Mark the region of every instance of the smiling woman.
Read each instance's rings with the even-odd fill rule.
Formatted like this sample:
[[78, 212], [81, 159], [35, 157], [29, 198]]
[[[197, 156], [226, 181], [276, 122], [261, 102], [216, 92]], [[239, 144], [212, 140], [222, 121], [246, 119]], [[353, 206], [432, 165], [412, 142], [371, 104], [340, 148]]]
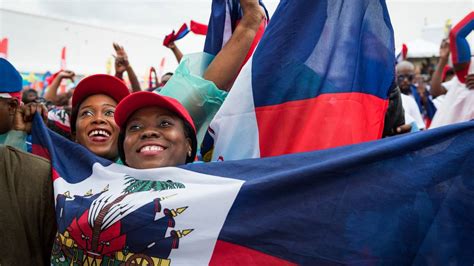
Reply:
[[127, 97], [117, 106], [115, 120], [121, 131], [118, 142], [118, 146], [120, 157], [124, 164], [133, 168], [144, 169], [180, 165], [194, 161], [197, 149], [196, 130], [192, 118], [183, 106], [175, 99], [150, 92], [137, 92]]
[[110, 160], [115, 161], [118, 157], [117, 142], [119, 131], [114, 119], [115, 108], [121, 100], [130, 94], [128, 89], [122, 81], [110, 75], [97, 74], [88, 77], [82, 80], [77, 86], [74, 92], [72, 100], [71, 129], [72, 135], [74, 140], [88, 149], [95, 154]]

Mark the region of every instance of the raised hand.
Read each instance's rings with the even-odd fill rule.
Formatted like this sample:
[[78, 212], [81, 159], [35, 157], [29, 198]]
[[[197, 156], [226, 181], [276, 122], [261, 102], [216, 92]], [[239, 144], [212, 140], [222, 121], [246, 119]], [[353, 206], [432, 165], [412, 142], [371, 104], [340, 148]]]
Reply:
[[52, 82], [48, 87], [45, 94], [44, 93], [44, 98], [48, 101], [50, 101], [55, 104], [57, 103], [57, 91], [63, 79], [70, 79], [73, 83], [75, 74], [73, 71], [69, 70], [61, 70], [57, 75]]
[[75, 73], [73, 71], [69, 70], [63, 70], [57, 75], [62, 79], [70, 79], [73, 83], [74, 81], [73, 77], [74, 79]]
[[410, 124], [407, 124], [397, 127], [396, 132], [396, 134], [403, 134], [408, 133], [412, 130], [412, 126]]
[[443, 39], [443, 40], [440, 46], [440, 50], [439, 52], [440, 58], [444, 59], [448, 59], [450, 52], [450, 50], [449, 39]]
[[261, 6], [260, 5], [258, 0], [240, 0], [240, 4], [242, 8], [243, 12], [243, 17], [241, 21], [242, 26], [248, 27], [257, 31], [261, 23], [266, 17], [265, 13]]
[[121, 74], [125, 71], [126, 71], [129, 66], [129, 63], [127, 54], [124, 49], [124, 47], [116, 43], [113, 43], [113, 46], [116, 52], [116, 55], [114, 55], [115, 61], [115, 66], [116, 74]]
[[466, 87], [470, 90], [474, 90], [474, 74], [468, 74], [466, 77]]
[[125, 51], [124, 47], [116, 43], [113, 43], [113, 46], [116, 52], [115, 61], [115, 69], [116, 71], [115, 76], [120, 79], [123, 79], [123, 72], [127, 71], [128, 77], [130, 81], [132, 88], [133, 92], [141, 91], [140, 84], [129, 62], [127, 53]]
[[167, 46], [167, 48], [171, 49], [175, 49], [176, 47], [175, 43], [174, 42], [174, 41], [170, 42], [169, 42]]
[[266, 17], [264, 11], [257, 0], [239, 0], [243, 11], [243, 16], [240, 22], [237, 26], [231, 37], [224, 47], [220, 51], [208, 67], [204, 74], [204, 79], [214, 82], [217, 88], [228, 92], [231, 88], [251, 47], [253, 41], [258, 32], [261, 25]]
[[35, 113], [39, 113], [42, 117], [46, 123], [48, 113], [47, 109], [44, 104], [38, 103], [29, 103], [18, 108], [15, 114], [13, 129], [19, 131], [23, 131], [29, 134], [31, 133], [32, 123]]

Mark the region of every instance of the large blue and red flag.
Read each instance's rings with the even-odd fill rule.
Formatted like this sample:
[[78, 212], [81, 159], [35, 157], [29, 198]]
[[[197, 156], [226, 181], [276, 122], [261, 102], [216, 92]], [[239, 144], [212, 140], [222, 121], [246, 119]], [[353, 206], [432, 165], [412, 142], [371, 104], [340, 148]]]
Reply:
[[169, 265], [333, 265], [467, 265], [472, 263], [472, 245], [474, 239], [474, 121], [393, 138], [313, 152], [295, 154], [269, 158], [199, 164], [154, 169], [138, 170], [115, 164], [95, 156], [83, 147], [61, 137], [45, 128], [38, 115], [33, 128], [34, 151], [51, 159], [58, 230], [52, 254], [52, 264], [69, 265], [74, 262], [92, 265], [126, 264]]
[[343, 1], [323, 0], [308, 1], [281, 1], [270, 22], [253, 56], [244, 67], [221, 108], [210, 125], [209, 131], [214, 138], [213, 160], [229, 160], [270, 156], [316, 150], [373, 140], [381, 138], [388, 101], [388, 92], [393, 84], [395, 63], [393, 30], [384, 0]]

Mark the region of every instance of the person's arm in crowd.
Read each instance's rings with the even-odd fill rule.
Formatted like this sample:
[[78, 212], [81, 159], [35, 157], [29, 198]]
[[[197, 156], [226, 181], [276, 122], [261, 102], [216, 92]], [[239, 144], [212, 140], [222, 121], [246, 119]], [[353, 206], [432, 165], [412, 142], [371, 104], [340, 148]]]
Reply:
[[227, 43], [217, 55], [209, 66], [204, 74], [204, 78], [215, 83], [218, 88], [229, 92], [244, 60], [258, 31], [260, 25], [265, 17], [265, 15], [257, 0], [242, 0], [240, 1], [243, 11], [243, 17], [230, 39]]
[[470, 90], [474, 90], [474, 73], [472, 74], [468, 74], [466, 77], [466, 87]]
[[69, 80], [74, 81], [73, 79], [75, 75], [76, 74], [72, 71], [68, 70], [63, 70], [58, 73], [58, 74], [54, 79], [50, 85], [49, 83], [49, 85], [44, 96], [44, 99], [53, 103], [54, 104], [56, 104], [57, 98], [57, 91], [63, 79], [71, 79]]
[[394, 87], [390, 92], [389, 99], [389, 103], [387, 111], [385, 115], [384, 128], [382, 137], [387, 137], [410, 132], [413, 127], [409, 124], [405, 124], [405, 119], [404, 110], [402, 105], [401, 94], [399, 87]]
[[434, 99], [435, 98], [448, 92], [447, 91], [442, 85], [442, 75], [444, 67], [447, 65], [450, 53], [449, 41], [446, 39], [442, 41], [440, 48], [440, 58], [438, 64], [434, 73], [431, 79], [431, 88], [430, 93]]
[[121, 46], [117, 43], [113, 43], [113, 46], [116, 52], [115, 63], [115, 72], [116, 70], [115, 76], [118, 78], [123, 80], [123, 72], [127, 71], [128, 76], [132, 89], [133, 93], [134, 92], [142, 91], [137, 77], [135, 73], [128, 60], [128, 56], [125, 51], [123, 46]]
[[167, 47], [172, 51], [178, 62], [179, 63], [180, 63], [183, 56], [183, 55], [181, 51], [177, 46], [175, 43], [176, 42], [170, 42]]
[[415, 78], [415, 83], [417, 84], [416, 89], [417, 87], [417, 92], [420, 97], [422, 104], [425, 108], [426, 110], [428, 107], [428, 95], [429, 95], [427, 91], [426, 84], [422, 76], [418, 74]]

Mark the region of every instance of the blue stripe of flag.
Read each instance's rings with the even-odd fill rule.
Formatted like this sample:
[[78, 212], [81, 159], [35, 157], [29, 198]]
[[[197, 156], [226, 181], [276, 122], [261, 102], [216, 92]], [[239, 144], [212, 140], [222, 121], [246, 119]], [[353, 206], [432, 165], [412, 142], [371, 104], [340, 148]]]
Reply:
[[314, 152], [259, 159], [188, 165], [183, 168], [202, 173], [246, 180], [237, 197], [221, 231], [219, 239], [246, 247], [302, 265], [415, 265], [446, 264], [461, 265], [472, 263], [472, 245], [474, 238], [474, 169], [474, 121], [423, 132], [355, 145]]
[[383, 99], [387, 99], [389, 89], [394, 79], [394, 67], [395, 63], [393, 30], [384, 0], [342, 1], [321, 0], [298, 2], [284, 0], [280, 2], [253, 57], [252, 87], [256, 107], [280, 104], [285, 102], [313, 98], [324, 93], [359, 92], [373, 95]]

